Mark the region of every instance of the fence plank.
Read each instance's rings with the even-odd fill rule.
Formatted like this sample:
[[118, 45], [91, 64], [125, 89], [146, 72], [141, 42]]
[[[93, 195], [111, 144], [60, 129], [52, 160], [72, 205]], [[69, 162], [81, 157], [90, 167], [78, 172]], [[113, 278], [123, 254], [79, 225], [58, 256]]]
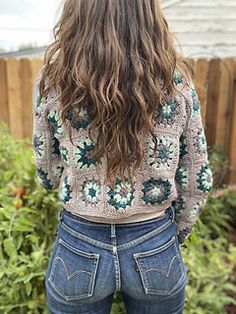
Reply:
[[11, 58], [7, 60], [7, 73], [8, 95], [9, 117], [9, 121], [11, 134], [17, 138], [23, 138], [23, 127], [22, 112], [22, 108], [20, 88], [19, 62], [16, 58]]
[[0, 60], [0, 121], [4, 122], [8, 127], [9, 125], [9, 119], [8, 100], [8, 94], [7, 77], [6, 60], [2, 58]]
[[43, 62], [42, 59], [36, 58], [34, 59], [31, 60], [31, 65], [32, 81], [32, 89], [34, 85], [34, 81], [36, 76], [38, 72], [42, 66]]
[[196, 61], [195, 66], [195, 87], [201, 103], [201, 113], [204, 126], [205, 124], [206, 117], [207, 97], [208, 77], [209, 67], [209, 61], [201, 58]]
[[185, 58], [185, 62], [188, 62], [186, 63], [190, 66], [189, 71], [190, 69], [190, 74], [193, 79], [194, 82], [194, 80], [195, 72], [194, 74], [195, 68], [195, 60], [190, 58]]
[[32, 84], [32, 80], [31, 63], [29, 59], [23, 58], [20, 61], [20, 65], [21, 79], [20, 83], [21, 89], [22, 112], [22, 117], [24, 122], [23, 125], [23, 137], [31, 137], [32, 133], [32, 87], [31, 89]]
[[227, 183], [234, 184], [236, 183], [236, 122], [235, 124], [236, 118], [236, 59], [234, 59], [233, 70], [234, 68], [234, 73], [233, 96], [233, 101], [231, 109], [231, 114], [229, 138], [229, 144], [228, 155], [230, 167], [227, 178]]
[[219, 95], [217, 100], [218, 104], [218, 109], [216, 113], [217, 115], [216, 119], [215, 144], [221, 145], [227, 151], [228, 141], [229, 132], [230, 122], [229, 124], [230, 119], [230, 115], [233, 94], [234, 72], [234, 63], [232, 59], [228, 58], [221, 61], [221, 66], [219, 80]]
[[221, 64], [221, 59], [217, 58], [210, 60], [209, 68], [207, 98], [207, 107], [206, 118], [205, 127], [207, 142], [209, 146], [211, 146], [215, 143], [216, 133], [216, 123], [217, 119], [218, 103], [217, 101], [219, 96], [219, 80]]

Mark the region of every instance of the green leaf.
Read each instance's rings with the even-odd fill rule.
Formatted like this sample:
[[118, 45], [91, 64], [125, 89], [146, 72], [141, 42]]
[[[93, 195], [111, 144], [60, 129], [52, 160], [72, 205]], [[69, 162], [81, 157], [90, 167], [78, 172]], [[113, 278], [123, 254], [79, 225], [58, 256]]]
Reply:
[[17, 253], [16, 248], [14, 244], [13, 238], [11, 236], [10, 238], [6, 238], [3, 242], [3, 245], [5, 253], [11, 258], [12, 258], [16, 257]]
[[34, 260], [38, 261], [44, 254], [44, 251], [43, 250], [39, 250], [39, 251], [32, 252], [31, 255], [33, 259]]
[[12, 231], [17, 231], [28, 232], [32, 232], [34, 228], [26, 225], [22, 225], [14, 224], [12, 228]]
[[32, 286], [30, 282], [26, 282], [25, 285], [26, 293], [28, 297], [30, 295], [32, 290]]
[[17, 221], [17, 222], [21, 224], [26, 225], [33, 227], [35, 226], [35, 223], [34, 223], [25, 217], [23, 216], [22, 216], [18, 218]]
[[24, 238], [26, 238], [33, 242], [34, 243], [38, 243], [38, 242], [40, 238], [41, 237], [39, 237], [35, 235], [29, 234], [30, 235], [26, 235], [26, 237]]

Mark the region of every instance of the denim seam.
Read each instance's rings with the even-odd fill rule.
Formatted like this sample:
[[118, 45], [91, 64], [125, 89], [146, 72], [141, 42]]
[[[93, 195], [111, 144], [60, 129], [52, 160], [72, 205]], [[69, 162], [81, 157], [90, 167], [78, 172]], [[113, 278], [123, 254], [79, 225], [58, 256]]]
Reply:
[[99, 256], [99, 254], [95, 253], [91, 253], [85, 252], [81, 250], [79, 250], [70, 245], [66, 242], [60, 238], [59, 239], [59, 243], [63, 246], [67, 248], [69, 250], [75, 253], [76, 255], [80, 255], [86, 258], [92, 259], [96, 258], [96, 260]]
[[135, 253], [133, 254], [135, 258], [136, 257], [146, 257], [152, 255], [157, 254], [168, 248], [172, 245], [174, 244], [175, 238], [175, 234], [168, 242], [162, 245], [157, 248], [143, 252]]
[[63, 222], [61, 224], [62, 228], [72, 235], [79, 239], [83, 240], [88, 243], [104, 249], [112, 250], [113, 248], [114, 247], [110, 244], [107, 244], [97, 240], [91, 238], [85, 235], [79, 233], [75, 231], [68, 226]]
[[116, 291], [120, 290], [121, 286], [121, 277], [120, 270], [119, 259], [117, 251], [116, 231], [115, 225], [113, 223], [111, 226], [111, 238], [113, 249], [114, 264], [115, 268], [115, 277], [116, 287]]
[[165, 230], [173, 223], [171, 222], [173, 221], [169, 220], [168, 221], [159, 227], [152, 231], [146, 234], [128, 242], [124, 244], [119, 245], [118, 244], [117, 249], [121, 250], [130, 248], [147, 240]]
[[[154, 230], [146, 234], [128, 242], [117, 246], [117, 250], [122, 250], [130, 248], [149, 239], [154, 236], [155, 236], [164, 230], [172, 224], [172, 220], [168, 220], [167, 222]], [[83, 235], [75, 231], [69, 227], [63, 222], [61, 222], [61, 224], [62, 228], [75, 237], [85, 241], [86, 242], [102, 248], [104, 249], [113, 250], [113, 245], [104, 243], [100, 241], [91, 238], [85, 235]]]

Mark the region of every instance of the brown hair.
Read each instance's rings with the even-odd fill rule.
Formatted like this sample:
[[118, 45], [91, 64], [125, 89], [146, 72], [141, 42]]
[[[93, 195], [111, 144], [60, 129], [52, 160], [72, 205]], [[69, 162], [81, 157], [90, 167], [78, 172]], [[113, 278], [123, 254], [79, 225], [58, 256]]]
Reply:
[[[189, 66], [174, 46], [174, 36], [171, 32], [158, 0], [65, 0], [61, 16], [54, 28], [54, 42], [47, 48], [44, 58], [44, 69], [40, 84], [41, 97], [46, 96], [51, 89], [60, 87], [60, 102], [62, 109], [61, 121], [65, 121], [68, 110], [82, 107], [86, 109], [91, 120], [88, 129], [90, 139], [92, 130], [98, 129], [97, 145], [90, 155], [98, 161], [105, 153], [107, 157], [107, 181], [114, 187], [116, 176], [125, 179], [125, 170], [128, 170], [128, 176], [131, 181], [136, 170], [139, 166], [144, 153], [142, 137], [140, 131], [150, 132], [156, 143], [156, 139], [153, 131], [153, 122], [157, 108], [175, 94], [175, 89], [173, 78], [176, 69], [184, 78], [189, 79]], [[45, 83], [46, 77], [48, 82], [47, 87]], [[131, 167], [133, 167], [133, 171], [131, 175]]]

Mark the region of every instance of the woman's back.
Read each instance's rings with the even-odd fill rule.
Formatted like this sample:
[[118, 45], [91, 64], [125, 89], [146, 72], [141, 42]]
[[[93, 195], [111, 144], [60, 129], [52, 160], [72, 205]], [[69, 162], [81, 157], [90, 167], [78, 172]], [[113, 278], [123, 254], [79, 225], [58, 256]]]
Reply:
[[[64, 125], [59, 115], [60, 104], [59, 91], [51, 92], [46, 99], [41, 99], [35, 94], [34, 119], [35, 117], [33, 142], [38, 176], [43, 186], [48, 190], [60, 188], [58, 194], [62, 207], [75, 214], [93, 221], [112, 223], [134, 222], [152, 218], [174, 202], [177, 215], [180, 219], [181, 229], [187, 233], [195, 222], [203, 207], [212, 186], [212, 176], [208, 161], [206, 140], [201, 118], [200, 103], [193, 85], [184, 85], [180, 75], [177, 71], [173, 79], [179, 95], [157, 108], [155, 115], [154, 133], [157, 138], [157, 152], [154, 151], [155, 142], [151, 136], [141, 132], [144, 142], [144, 155], [135, 177], [133, 186], [127, 176], [122, 181], [118, 176], [114, 188], [105, 183], [107, 171], [107, 161], [104, 156], [99, 163], [89, 155], [97, 143], [89, 138], [88, 129], [91, 120], [85, 109], [69, 111]], [[72, 125], [72, 135], [73, 145], [70, 140], [68, 128]]]
[[173, 36], [157, 0], [66, 0], [61, 17], [54, 30], [55, 40], [47, 49], [43, 66], [36, 80], [33, 105], [33, 127], [32, 141], [39, 180], [46, 190], [57, 189], [62, 209], [56, 238], [47, 271], [46, 284], [49, 306], [53, 313], [109, 313], [114, 291], [122, 290], [128, 314], [182, 313], [187, 273], [178, 245], [188, 238], [205, 204], [213, 182], [208, 160], [207, 145], [201, 115], [201, 106], [187, 64], [175, 48]]

